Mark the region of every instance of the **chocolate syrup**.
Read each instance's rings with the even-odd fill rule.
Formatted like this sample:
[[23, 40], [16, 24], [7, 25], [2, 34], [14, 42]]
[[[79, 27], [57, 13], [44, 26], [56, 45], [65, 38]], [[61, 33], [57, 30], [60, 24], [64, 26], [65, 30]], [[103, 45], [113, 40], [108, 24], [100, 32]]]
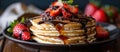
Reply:
[[36, 24], [41, 24], [45, 22], [43, 21], [41, 21]]
[[60, 7], [58, 6], [51, 6], [50, 8], [53, 10], [56, 10]]
[[87, 31], [87, 27], [86, 26], [89, 21], [89, 19], [85, 18], [79, 18], [79, 21], [82, 25], [82, 29], [86, 30], [85, 31], [85, 35], [84, 33], [86, 40], [85, 39], [86, 43], [88, 43], [87, 39], [88, 37], [87, 33], [86, 35]]
[[33, 20], [37, 18], [34, 17], [33, 18], [29, 18], [29, 20]]
[[67, 23], [59, 21], [50, 21], [51, 23], [55, 25], [60, 24], [64, 25], [67, 24]]

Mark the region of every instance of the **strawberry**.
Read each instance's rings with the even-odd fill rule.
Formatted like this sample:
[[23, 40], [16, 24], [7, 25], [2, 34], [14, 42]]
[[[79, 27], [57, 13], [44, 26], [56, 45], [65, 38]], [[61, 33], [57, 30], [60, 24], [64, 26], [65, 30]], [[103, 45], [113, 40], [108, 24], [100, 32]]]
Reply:
[[30, 40], [30, 33], [28, 31], [24, 31], [22, 34], [22, 40]]
[[62, 7], [62, 3], [60, 2], [53, 2], [50, 7], [51, 8], [49, 8], [44, 12], [46, 13], [50, 13], [46, 15], [49, 15], [53, 17], [55, 17], [61, 13], [60, 11]]
[[109, 32], [106, 30], [101, 26], [96, 26], [97, 35], [95, 36], [98, 38], [109, 38]]
[[96, 19], [97, 22], [107, 22], [108, 21], [107, 18], [106, 13], [103, 11], [105, 10], [99, 9], [96, 11], [95, 12], [92, 16], [92, 17]]
[[[55, 17], [59, 15], [59, 14], [63, 14], [64, 17], [67, 18], [72, 16], [72, 14], [76, 15], [78, 12], [78, 7], [77, 7], [70, 5], [67, 4], [61, 1], [56, 1], [58, 2], [53, 2], [49, 8], [45, 11], [46, 12], [41, 15], [43, 16], [48, 16]], [[48, 15], [46, 15], [46, 14], [47, 14]]]
[[23, 30], [27, 30], [26, 26], [24, 24], [20, 23], [16, 25], [15, 26], [13, 29], [13, 33], [14, 37], [18, 38], [20, 35], [22, 31]]
[[72, 14], [68, 12], [68, 11], [63, 8], [62, 9], [62, 13], [64, 17], [64, 18], [68, 18], [72, 16]]
[[55, 1], [57, 2], [53, 2], [52, 5], [53, 6], [63, 6], [63, 3], [61, 2]]
[[91, 3], [87, 4], [87, 6], [85, 8], [84, 15], [89, 16], [93, 15], [94, 13], [98, 8], [95, 4]]
[[55, 17], [61, 13], [59, 6], [54, 6], [52, 7], [54, 8], [55, 7], [57, 9], [53, 9], [51, 11], [50, 12], [50, 16]]
[[78, 7], [77, 7], [70, 5], [64, 3], [64, 5], [63, 5], [65, 9], [66, 9], [72, 13], [75, 14], [79, 13], [78, 12]]
[[[15, 38], [17, 38], [17, 39], [22, 39], [21, 36], [23, 36], [23, 35], [20, 35], [24, 33], [24, 31], [28, 31], [29, 32], [28, 28], [23, 23], [19, 23], [15, 25], [13, 29], [13, 35]], [[28, 40], [28, 38], [27, 39], [23, 39], [23, 40]], [[25, 37], [25, 36], [24, 36]]]

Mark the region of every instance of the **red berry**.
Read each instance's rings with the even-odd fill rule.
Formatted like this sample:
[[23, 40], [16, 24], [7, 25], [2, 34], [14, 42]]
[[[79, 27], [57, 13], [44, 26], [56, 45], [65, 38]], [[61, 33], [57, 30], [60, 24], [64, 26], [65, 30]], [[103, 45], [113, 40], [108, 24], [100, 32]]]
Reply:
[[71, 12], [71, 13], [76, 14], [78, 13], [78, 7], [72, 6], [73, 5], [64, 4], [64, 6], [63, 4], [64, 8]]
[[67, 11], [63, 8], [62, 9], [62, 13], [64, 17], [64, 18], [68, 18], [72, 16], [72, 14]]
[[60, 14], [60, 9], [55, 9], [57, 10], [51, 10], [50, 12], [50, 16], [55, 17]]
[[55, 17], [61, 13], [60, 11], [62, 7], [62, 3], [60, 2], [53, 2], [50, 8], [49, 8], [44, 12], [49, 12], [49, 15], [53, 17]]
[[92, 16], [94, 18], [95, 18], [97, 22], [107, 22], [108, 20], [107, 19], [106, 12], [105, 14], [104, 10], [100, 9], [96, 11]]
[[13, 36], [18, 39], [20, 38], [20, 33], [21, 35], [22, 31], [17, 29], [18, 28], [14, 28], [13, 32]]
[[90, 16], [94, 14], [94, 13], [98, 8], [95, 4], [91, 3], [87, 4], [87, 5], [84, 12], [85, 15]]
[[97, 38], [108, 38], [109, 36], [109, 32], [106, 30], [101, 26], [96, 26], [97, 36], [96, 34]]
[[30, 33], [28, 31], [24, 31], [23, 33], [22, 31], [22, 40], [30, 40]]
[[57, 2], [53, 2], [52, 5], [53, 6], [63, 6], [63, 3], [61, 2], [55, 1]]
[[13, 29], [13, 35], [15, 38], [19, 38], [19, 37], [22, 32], [22, 30], [28, 30], [26, 26], [24, 24], [20, 23], [16, 25], [15, 26]]
[[[29, 38], [28, 37], [30, 37], [30, 34], [28, 28], [23, 23], [19, 23], [15, 25], [15, 27], [13, 28], [13, 36], [18, 39], [22, 39], [22, 40], [28, 40]], [[27, 33], [26, 32], [24, 33], [24, 31], [27, 31]], [[27, 35], [24, 35], [24, 34], [27, 34]], [[29, 36], [28, 35], [29, 34]], [[27, 38], [26, 38], [27, 37]]]

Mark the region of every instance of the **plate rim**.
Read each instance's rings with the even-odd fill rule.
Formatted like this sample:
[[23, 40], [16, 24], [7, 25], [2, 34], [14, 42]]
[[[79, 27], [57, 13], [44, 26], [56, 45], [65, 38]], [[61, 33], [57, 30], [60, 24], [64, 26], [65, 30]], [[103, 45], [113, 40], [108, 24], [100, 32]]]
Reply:
[[[64, 47], [69, 46], [79, 46], [77, 45], [81, 46], [92, 45], [100, 44], [112, 41], [118, 38], [119, 37], [120, 37], [119, 33], [120, 35], [119, 31], [118, 33], [113, 33], [116, 34], [117, 37], [116, 38], [108, 39], [103, 41], [95, 42], [87, 44], [70, 44], [66, 45], [62, 44], [49, 44], [41, 43], [33, 42], [25, 41], [17, 39], [14, 38], [8, 35], [7, 36], [7, 32], [6, 34], [5, 32], [7, 28], [6, 28], [2, 34], [4, 35], [2, 36], [4, 36], [8, 39], [21, 44], [27, 44], [41, 46], [60, 46]], [[120, 31], [117, 27], [116, 30]], [[107, 23], [101, 23], [104, 24], [109, 24]], [[115, 24], [114, 26], [116, 27]], [[111, 24], [110, 23], [110, 25], [111, 25]]]

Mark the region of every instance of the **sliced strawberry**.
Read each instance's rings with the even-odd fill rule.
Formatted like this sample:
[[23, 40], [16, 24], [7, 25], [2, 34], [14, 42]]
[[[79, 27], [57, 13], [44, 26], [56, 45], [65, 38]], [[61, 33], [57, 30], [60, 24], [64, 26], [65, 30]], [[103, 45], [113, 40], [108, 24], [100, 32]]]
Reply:
[[51, 6], [51, 8], [46, 9], [44, 13], [40, 14], [43, 16], [50, 16], [55, 17], [61, 13], [59, 6]]
[[71, 13], [76, 14], [78, 13], [78, 7], [72, 6], [73, 5], [64, 4], [64, 8], [71, 12]]
[[50, 12], [50, 16], [55, 17], [61, 13], [60, 9], [62, 9], [58, 6], [54, 6], [51, 8], [53, 8]]
[[62, 13], [64, 17], [64, 18], [68, 18], [72, 16], [72, 14], [68, 12], [68, 11], [63, 8], [62, 9]]
[[61, 13], [61, 11], [60, 11], [62, 7], [62, 3], [60, 2], [53, 2], [51, 6], [49, 7], [51, 8], [49, 8], [44, 12], [48, 13], [49, 11], [49, 15], [53, 17], [55, 17]]
[[28, 31], [24, 31], [23, 33], [22, 31], [22, 40], [30, 40], [30, 33]]
[[87, 6], [85, 8], [84, 15], [90, 16], [94, 14], [94, 12], [99, 8], [95, 5], [96, 4], [91, 3], [87, 4]]
[[63, 3], [61, 2], [55, 1], [57, 2], [53, 2], [52, 5], [53, 6], [63, 6]]
[[96, 11], [95, 12], [92, 16], [92, 17], [96, 19], [97, 22], [107, 22], [108, 20], [105, 12], [103, 11], [105, 10], [100, 9]]
[[97, 38], [108, 38], [109, 36], [109, 32], [106, 30], [101, 26], [96, 26], [97, 36], [96, 34]]
[[78, 7], [72, 6], [70, 8], [70, 12], [74, 13], [72, 14], [77, 14], [79, 10], [78, 11]]

